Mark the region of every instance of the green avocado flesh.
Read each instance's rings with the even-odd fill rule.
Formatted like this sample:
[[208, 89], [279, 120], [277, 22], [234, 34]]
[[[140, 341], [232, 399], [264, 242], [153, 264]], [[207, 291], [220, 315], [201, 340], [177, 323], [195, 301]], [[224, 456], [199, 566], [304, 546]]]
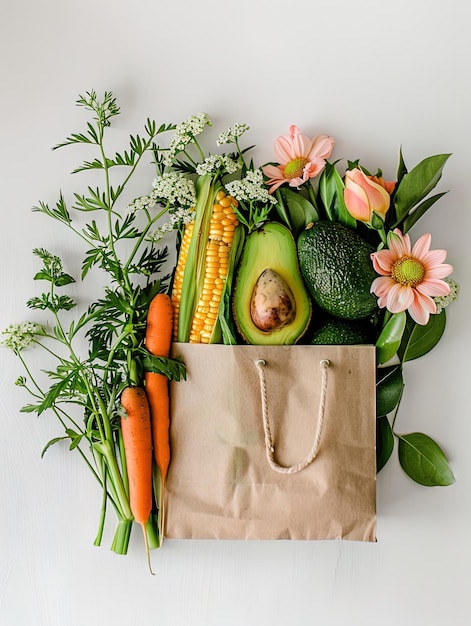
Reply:
[[302, 279], [298, 264], [296, 245], [290, 231], [284, 226], [275, 222], [269, 222], [248, 236], [245, 242], [237, 275], [232, 306], [234, 318], [240, 335], [247, 343], [257, 345], [287, 345], [296, 343], [307, 329], [311, 316], [311, 301]]
[[301, 233], [298, 239], [298, 253], [300, 270], [307, 288], [314, 301], [323, 309], [332, 315], [340, 318], [352, 320], [366, 318], [372, 315], [377, 309], [377, 298], [370, 292], [371, 284], [377, 276], [369, 256], [375, 249], [350, 229], [337, 222], [319, 221]]

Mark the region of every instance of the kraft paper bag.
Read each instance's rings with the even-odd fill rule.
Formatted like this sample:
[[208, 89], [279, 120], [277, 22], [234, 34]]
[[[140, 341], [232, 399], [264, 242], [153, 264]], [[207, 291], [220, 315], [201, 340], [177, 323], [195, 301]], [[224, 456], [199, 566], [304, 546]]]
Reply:
[[187, 381], [171, 382], [171, 421], [170, 436], [172, 457], [165, 487], [165, 509], [164, 536], [168, 538], [227, 539], [294, 539], [299, 540], [344, 539], [360, 541], [376, 541], [376, 474], [375, 347], [368, 346], [242, 346], [175, 344], [173, 354], [183, 359], [187, 368]]

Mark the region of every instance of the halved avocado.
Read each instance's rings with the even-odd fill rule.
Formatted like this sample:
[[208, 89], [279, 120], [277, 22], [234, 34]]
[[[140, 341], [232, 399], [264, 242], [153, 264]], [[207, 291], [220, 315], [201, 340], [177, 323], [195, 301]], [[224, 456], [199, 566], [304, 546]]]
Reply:
[[247, 343], [257, 345], [287, 345], [296, 343], [302, 336], [308, 327], [312, 311], [311, 301], [302, 279], [298, 264], [296, 244], [290, 230], [278, 222], [268, 222], [248, 236], [245, 242], [237, 275], [233, 299], [233, 312], [235, 323], [242, 337]]

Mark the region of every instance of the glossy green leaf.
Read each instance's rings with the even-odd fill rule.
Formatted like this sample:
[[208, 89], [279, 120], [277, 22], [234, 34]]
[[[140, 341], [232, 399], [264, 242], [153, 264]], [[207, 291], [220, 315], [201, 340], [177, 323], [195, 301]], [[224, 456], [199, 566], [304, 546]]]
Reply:
[[392, 411], [396, 407], [400, 400], [404, 385], [401, 365], [400, 364], [389, 367], [381, 368], [377, 369], [376, 399], [376, 416], [386, 415]]
[[337, 221], [351, 228], [356, 228], [356, 220], [350, 214], [345, 206], [344, 197], [344, 183], [334, 164], [326, 164], [326, 166], [320, 180], [319, 189], [322, 200], [326, 209], [328, 218], [332, 221]]
[[384, 327], [379, 336], [376, 343], [377, 353], [377, 362], [382, 365], [394, 357], [401, 343], [402, 337], [406, 324], [406, 312], [400, 312], [392, 315]]
[[443, 196], [448, 192], [443, 192], [426, 199], [409, 214], [404, 221], [401, 229], [404, 234], [408, 232], [412, 227], [425, 213], [428, 209], [432, 206]]
[[392, 454], [394, 447], [394, 436], [389, 421], [386, 416], [381, 416], [376, 421], [376, 451], [377, 473], [385, 466]]
[[444, 453], [435, 441], [423, 433], [416, 432], [410, 434], [398, 436], [399, 442], [399, 459], [401, 466], [409, 477], [416, 482], [425, 486], [448, 486], [456, 481]]
[[281, 189], [279, 188], [275, 191], [275, 195], [278, 201], [275, 205], [275, 208], [281, 221], [291, 230], [291, 225], [288, 212], [283, 197], [281, 193]]
[[394, 202], [396, 210], [397, 220], [402, 221], [411, 209], [426, 197], [436, 185], [440, 179], [444, 165], [451, 155], [449, 154], [442, 154], [426, 158], [410, 171], [404, 175], [394, 195]]
[[297, 237], [300, 233], [309, 223], [317, 221], [319, 218], [317, 211], [311, 202], [298, 193], [296, 193], [288, 188], [283, 188], [281, 191], [281, 195], [283, 199], [289, 221], [289, 224], [294, 236]]
[[441, 313], [430, 316], [429, 322], [425, 325], [416, 324], [410, 317], [407, 321], [402, 343], [398, 351], [399, 358], [404, 362], [416, 359], [426, 354], [432, 350], [441, 338], [444, 332], [446, 324], [446, 313], [444, 309]]
[[397, 171], [397, 180], [398, 184], [400, 183], [402, 179], [408, 172], [406, 165], [404, 161], [402, 152], [402, 148], [401, 147], [399, 154], [399, 161]]

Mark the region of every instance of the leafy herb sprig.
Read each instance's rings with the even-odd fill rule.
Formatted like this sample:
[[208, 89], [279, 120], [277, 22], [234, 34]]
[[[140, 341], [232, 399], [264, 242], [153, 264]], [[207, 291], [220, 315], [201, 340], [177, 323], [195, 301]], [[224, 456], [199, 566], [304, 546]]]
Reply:
[[[78, 303], [62, 291], [75, 282], [58, 256], [43, 248], [33, 250], [43, 264], [33, 279], [46, 282], [48, 288], [28, 301], [28, 307], [48, 313], [48, 322], [43, 325], [28, 323], [13, 325], [5, 331], [5, 344], [12, 348], [22, 361], [27, 375], [16, 382], [29, 391], [33, 399], [21, 411], [42, 414], [49, 409], [58, 419], [65, 432], [47, 443], [42, 454], [57, 442], [68, 441], [70, 449], [77, 450], [103, 489], [102, 507], [95, 544], [100, 546], [108, 504], [114, 508], [118, 522], [112, 545], [114, 551], [124, 555], [127, 551], [133, 517], [130, 509], [125, 457], [119, 421], [121, 416], [120, 393], [129, 384], [140, 385], [145, 370], [156, 371], [178, 381], [186, 375], [181, 361], [152, 357], [144, 347], [145, 319], [149, 303], [155, 294], [168, 288], [169, 277], [163, 273], [168, 257], [168, 249], [156, 244], [148, 234], [169, 209], [169, 203], [156, 201], [153, 206], [144, 206], [139, 213], [129, 210], [124, 200], [124, 191], [145, 156], [158, 154], [156, 140], [159, 135], [175, 128], [172, 124], [158, 126], [150, 119], [145, 123], [143, 135], [132, 135], [125, 150], [109, 157], [105, 147], [105, 133], [120, 110], [112, 93], [107, 91], [101, 100], [94, 90], [77, 99], [77, 104], [92, 114], [92, 121], [87, 123], [86, 131], [72, 134], [53, 149], [80, 144], [95, 148], [98, 157], [85, 161], [73, 170], [73, 174], [95, 170], [103, 174], [103, 185], [75, 195], [70, 207], [61, 193], [54, 207], [42, 201], [32, 209], [59, 222], [80, 238], [85, 248], [80, 280], [85, 280], [90, 270], [100, 270], [103, 277], [103, 296], [93, 302], [78, 317], [70, 321], [71, 312]], [[46, 370], [48, 387], [34, 377], [24, 357], [23, 348], [32, 343], [41, 347], [55, 365]], [[158, 528], [155, 511], [148, 524], [147, 532], [150, 548], [159, 546]], [[74, 211], [94, 215], [84, 226], [75, 225]], [[120, 183], [112, 186], [111, 169], [119, 169]], [[86, 355], [82, 355], [83, 345], [87, 345]], [[82, 419], [73, 412], [75, 407]]]

